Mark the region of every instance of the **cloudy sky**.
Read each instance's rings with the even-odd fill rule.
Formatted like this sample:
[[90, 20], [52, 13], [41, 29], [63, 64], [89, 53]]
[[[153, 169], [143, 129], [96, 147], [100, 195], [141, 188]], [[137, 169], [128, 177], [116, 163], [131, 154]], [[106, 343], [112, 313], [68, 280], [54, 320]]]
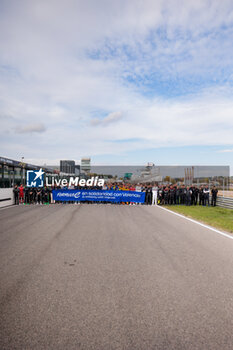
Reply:
[[0, 0], [0, 155], [18, 160], [24, 155], [25, 161], [37, 164], [56, 164], [61, 159], [73, 159], [77, 161], [84, 156], [90, 156], [94, 164], [144, 164], [149, 161], [162, 165], [176, 164], [183, 165], [230, 165], [233, 172], [233, 0], [165, 0], [98, 0], [20, 0]]

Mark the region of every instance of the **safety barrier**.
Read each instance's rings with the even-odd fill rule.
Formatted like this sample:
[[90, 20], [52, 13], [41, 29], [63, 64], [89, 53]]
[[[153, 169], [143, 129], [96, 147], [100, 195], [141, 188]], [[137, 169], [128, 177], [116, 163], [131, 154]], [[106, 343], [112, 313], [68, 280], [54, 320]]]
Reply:
[[216, 205], [220, 207], [231, 209], [233, 209], [233, 198], [227, 197], [219, 197], [221, 196], [217, 197]]
[[11, 205], [14, 203], [13, 198], [13, 189], [11, 188], [0, 188], [0, 208], [3, 207]]

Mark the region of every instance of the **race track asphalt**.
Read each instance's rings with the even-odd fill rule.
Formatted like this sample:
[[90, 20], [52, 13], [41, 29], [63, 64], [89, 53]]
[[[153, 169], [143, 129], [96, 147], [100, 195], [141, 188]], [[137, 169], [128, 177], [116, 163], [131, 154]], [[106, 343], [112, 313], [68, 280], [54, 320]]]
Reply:
[[34, 350], [38, 349], [59, 350], [81, 349], [106, 350], [168, 350], [172, 349], [183, 350], [220, 350], [233, 349], [233, 240], [156, 207], [139, 206], [97, 205], [76, 205], [22, 206], [0, 210], [0, 349]]

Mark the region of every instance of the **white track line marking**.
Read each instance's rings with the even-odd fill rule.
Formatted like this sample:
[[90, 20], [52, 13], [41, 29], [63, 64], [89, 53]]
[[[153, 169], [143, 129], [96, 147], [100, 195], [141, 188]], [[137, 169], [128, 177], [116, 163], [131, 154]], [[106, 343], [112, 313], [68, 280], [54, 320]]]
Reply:
[[158, 205], [157, 207], [164, 210], [169, 212], [180, 217], [192, 222], [201, 226], [208, 229], [213, 231], [219, 234], [228, 238], [233, 239], [233, 235], [232, 237], [230, 234], [225, 233], [210, 226], [204, 224], [192, 219], [180, 214], [166, 208], [162, 207]]

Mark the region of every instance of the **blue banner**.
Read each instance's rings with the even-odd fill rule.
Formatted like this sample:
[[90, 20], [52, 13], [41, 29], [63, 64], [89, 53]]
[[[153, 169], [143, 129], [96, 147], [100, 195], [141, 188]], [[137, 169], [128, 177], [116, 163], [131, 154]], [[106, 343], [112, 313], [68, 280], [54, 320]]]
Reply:
[[111, 202], [116, 203], [125, 202], [144, 203], [145, 199], [145, 192], [125, 191], [118, 191], [108, 190], [110, 191], [102, 190], [73, 190], [69, 189], [67, 190], [53, 190], [52, 192], [53, 196], [53, 200], [58, 201], [92, 201], [96, 202], [98, 201]]

